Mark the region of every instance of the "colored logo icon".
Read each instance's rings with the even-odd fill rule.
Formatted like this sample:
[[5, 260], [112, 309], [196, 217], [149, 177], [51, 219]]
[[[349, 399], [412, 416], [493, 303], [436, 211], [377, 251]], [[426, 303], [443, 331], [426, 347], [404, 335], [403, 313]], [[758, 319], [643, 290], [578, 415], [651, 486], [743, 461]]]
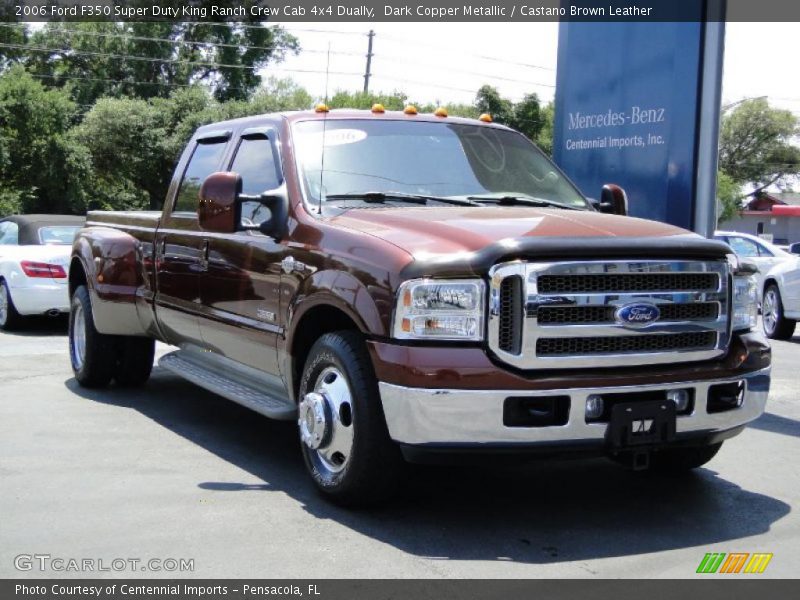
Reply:
[[773, 553], [706, 553], [696, 570], [697, 573], [708, 574], [718, 573], [721, 574], [759, 574], [764, 572], [773, 557]]

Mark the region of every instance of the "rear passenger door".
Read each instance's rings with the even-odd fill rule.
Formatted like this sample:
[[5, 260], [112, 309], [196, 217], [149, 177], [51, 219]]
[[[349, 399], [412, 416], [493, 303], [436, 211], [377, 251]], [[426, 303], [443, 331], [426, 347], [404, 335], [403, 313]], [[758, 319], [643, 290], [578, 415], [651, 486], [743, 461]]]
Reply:
[[202, 345], [203, 341], [201, 335], [198, 316], [201, 312], [201, 278], [207, 266], [207, 234], [200, 229], [197, 214], [200, 187], [207, 177], [221, 168], [230, 133], [220, 132], [196, 139], [176, 193], [166, 201], [171, 204], [166, 207], [156, 238], [157, 301], [159, 321], [169, 342], [176, 345], [186, 342]]
[[[201, 323], [203, 338], [210, 349], [236, 361], [278, 376], [276, 344], [283, 325], [280, 321], [280, 289], [281, 261], [285, 255], [285, 246], [269, 237], [255, 231], [241, 231], [231, 235], [207, 233], [209, 245], [208, 269], [202, 280], [201, 293], [205, 316]], [[242, 132], [227, 168], [242, 177], [242, 194], [257, 195], [279, 186], [282, 181], [279, 157], [269, 136], [274, 134], [272, 129], [257, 128]], [[257, 202], [245, 202], [242, 207], [242, 224], [257, 225], [271, 218], [269, 208]]]

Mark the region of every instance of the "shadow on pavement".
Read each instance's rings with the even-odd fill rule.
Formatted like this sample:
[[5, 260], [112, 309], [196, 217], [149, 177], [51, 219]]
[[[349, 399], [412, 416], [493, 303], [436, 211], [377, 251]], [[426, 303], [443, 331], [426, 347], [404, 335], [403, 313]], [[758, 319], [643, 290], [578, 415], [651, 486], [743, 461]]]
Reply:
[[55, 317], [38, 316], [26, 317], [16, 330], [5, 331], [1, 332], [6, 336], [27, 337], [64, 336], [68, 331], [68, 317], [66, 314]]
[[777, 415], [770, 413], [764, 413], [760, 418], [750, 424], [750, 427], [757, 429], [796, 437], [800, 437], [800, 421]]
[[443, 560], [500, 560], [527, 563], [549, 563], [638, 554], [698, 546], [698, 561], [708, 545], [761, 534], [790, 512], [790, 506], [780, 500], [741, 488], [709, 468], [677, 478], [630, 472], [604, 459], [541, 462], [523, 467], [482, 468], [416, 467], [411, 470], [402, 495], [387, 507], [357, 512], [335, 507], [318, 496], [304, 470], [294, 423], [271, 421], [156, 368], [149, 383], [141, 390], [85, 390], [70, 378], [65, 385], [74, 393], [106, 405], [133, 408], [160, 425], [257, 477], [263, 484], [199, 480], [198, 487], [223, 493], [250, 490], [279, 491], [294, 497], [314, 518], [331, 520], [412, 555]]

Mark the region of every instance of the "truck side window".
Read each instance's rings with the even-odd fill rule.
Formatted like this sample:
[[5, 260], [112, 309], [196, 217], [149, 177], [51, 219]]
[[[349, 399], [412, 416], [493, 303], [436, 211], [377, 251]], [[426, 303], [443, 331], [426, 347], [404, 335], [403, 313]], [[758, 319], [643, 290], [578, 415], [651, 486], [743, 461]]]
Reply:
[[[277, 187], [279, 182], [271, 144], [267, 138], [242, 138], [230, 170], [237, 173], [242, 177], [243, 193], [249, 195], [257, 195]], [[260, 224], [270, 219], [270, 209], [258, 202], [245, 202], [242, 206], [242, 219], [245, 223]]]
[[221, 158], [226, 146], [226, 141], [211, 143], [203, 143], [197, 144], [186, 169], [176, 199], [174, 212], [196, 212], [199, 200], [199, 191], [204, 179], [219, 169]]

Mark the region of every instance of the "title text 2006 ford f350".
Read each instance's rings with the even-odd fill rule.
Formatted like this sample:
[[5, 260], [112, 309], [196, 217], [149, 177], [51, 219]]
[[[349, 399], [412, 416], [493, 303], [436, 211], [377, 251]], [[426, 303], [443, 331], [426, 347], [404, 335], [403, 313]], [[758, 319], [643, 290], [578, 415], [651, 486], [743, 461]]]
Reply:
[[722, 443], [764, 412], [770, 379], [770, 348], [755, 328], [756, 302], [752, 271], [737, 262], [726, 245], [665, 224], [627, 217], [624, 191], [607, 185], [599, 202], [589, 201], [525, 136], [491, 122], [405, 112], [325, 110], [257, 116], [200, 127], [180, 157], [162, 212], [91, 212], [74, 245], [69, 278], [71, 298], [70, 353], [76, 379], [84, 386], [140, 385], [150, 376], [156, 339], [177, 348], [160, 359], [159, 366], [271, 418], [296, 420], [304, 462], [320, 491], [337, 502], [355, 504], [379, 500], [396, 488], [404, 462], [493, 454], [601, 453], [635, 468], [670, 470], [696, 468], [713, 458]]

